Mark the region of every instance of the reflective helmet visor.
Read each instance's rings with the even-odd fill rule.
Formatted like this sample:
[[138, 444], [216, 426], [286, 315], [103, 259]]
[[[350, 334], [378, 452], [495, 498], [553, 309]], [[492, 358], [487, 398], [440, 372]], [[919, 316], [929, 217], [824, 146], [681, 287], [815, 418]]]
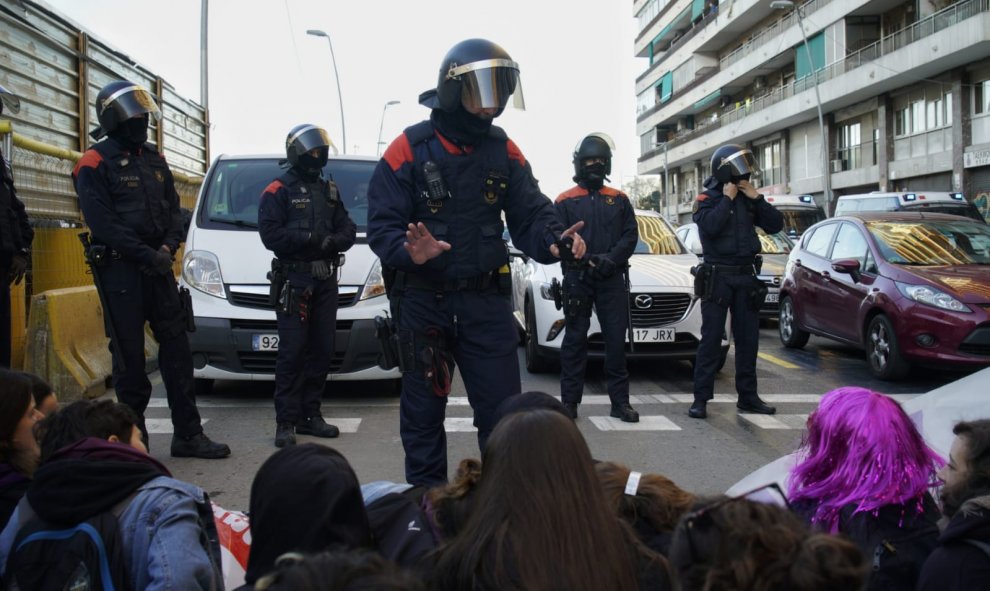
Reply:
[[514, 61], [506, 59], [489, 59], [450, 68], [446, 79], [456, 78], [462, 82], [461, 100], [464, 107], [470, 111], [495, 108], [504, 110], [508, 105], [524, 111], [525, 107], [518, 66]]
[[2, 86], [0, 86], [0, 101], [2, 101], [4, 109], [13, 114], [19, 113], [20, 108], [20, 102], [18, 97]]
[[742, 149], [722, 159], [719, 167], [728, 165], [730, 168], [732, 177], [741, 177], [749, 174], [753, 180], [761, 176], [761, 169], [752, 152], [747, 149]]
[[297, 130], [287, 138], [287, 149], [295, 144], [297, 149], [297, 153], [302, 154], [310, 151], [316, 148], [333, 147], [334, 153], [338, 152], [330, 138], [329, 134], [323, 129], [314, 125], [306, 125]]
[[153, 121], [157, 122], [160, 118], [160, 111], [151, 94], [143, 88], [137, 85], [132, 85], [121, 88], [104, 99], [101, 104], [97, 104], [98, 116], [102, 117], [109, 109], [117, 113], [117, 121], [123, 121], [147, 113]]
[[[594, 132], [581, 139], [575, 147], [574, 153], [576, 157], [589, 157], [594, 156], [607, 157], [611, 157], [611, 152], [615, 152], [615, 146], [614, 142], [610, 136], [602, 132]], [[601, 142], [587, 141], [593, 138]]]

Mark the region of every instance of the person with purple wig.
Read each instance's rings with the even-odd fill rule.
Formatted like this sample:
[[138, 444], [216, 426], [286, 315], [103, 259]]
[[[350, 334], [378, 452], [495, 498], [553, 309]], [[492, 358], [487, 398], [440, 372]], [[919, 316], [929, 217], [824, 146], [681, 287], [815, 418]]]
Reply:
[[937, 484], [936, 473], [944, 463], [943, 459], [927, 445], [911, 420], [897, 402], [883, 394], [859, 387], [843, 387], [826, 393], [808, 420], [806, 433], [798, 452], [798, 461], [789, 476], [789, 495], [792, 506], [814, 529], [846, 535], [858, 544], [873, 565], [868, 589], [914, 589], [921, 565], [937, 544], [939, 510], [928, 490]]

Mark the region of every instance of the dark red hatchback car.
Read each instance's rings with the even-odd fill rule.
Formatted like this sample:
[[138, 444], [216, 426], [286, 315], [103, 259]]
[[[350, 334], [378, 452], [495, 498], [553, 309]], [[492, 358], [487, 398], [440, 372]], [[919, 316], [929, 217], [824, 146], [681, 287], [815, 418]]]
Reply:
[[912, 365], [975, 369], [990, 365], [990, 226], [967, 218], [944, 214], [893, 212], [866, 212], [824, 220], [807, 230], [788, 258], [780, 294], [779, 333], [783, 345], [796, 349], [805, 346], [811, 333], [864, 348], [872, 373], [880, 379], [893, 380], [904, 376]]

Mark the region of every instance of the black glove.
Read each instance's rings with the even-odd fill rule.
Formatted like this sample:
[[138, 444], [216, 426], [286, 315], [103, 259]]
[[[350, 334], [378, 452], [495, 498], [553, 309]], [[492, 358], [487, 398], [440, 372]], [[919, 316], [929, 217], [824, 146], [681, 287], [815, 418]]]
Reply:
[[594, 279], [606, 279], [612, 277], [617, 270], [617, 266], [615, 262], [605, 255], [599, 254], [591, 256], [589, 260], [591, 267], [591, 274]]
[[337, 253], [338, 251], [337, 247], [332, 237], [328, 236], [322, 239], [322, 241], [320, 244], [320, 251], [326, 255], [331, 256]]
[[23, 278], [27, 269], [28, 263], [27, 255], [23, 254], [14, 254], [11, 260], [8, 273], [8, 283], [19, 284]]
[[574, 255], [571, 249], [574, 241], [572, 236], [558, 236], [554, 243], [557, 247], [559, 252], [559, 257], [562, 261], [569, 262], [575, 261]]
[[314, 231], [310, 233], [307, 239], [307, 244], [312, 247], [319, 249], [325, 237], [322, 233]]
[[163, 250], [157, 250], [154, 255], [150, 264], [141, 269], [148, 275], [164, 275], [170, 273], [172, 269], [173, 259], [170, 253]]

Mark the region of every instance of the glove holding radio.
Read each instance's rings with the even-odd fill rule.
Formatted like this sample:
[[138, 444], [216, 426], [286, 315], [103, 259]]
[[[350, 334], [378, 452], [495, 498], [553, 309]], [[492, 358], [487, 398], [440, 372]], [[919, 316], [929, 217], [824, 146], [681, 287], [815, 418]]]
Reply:
[[148, 275], [164, 275], [170, 273], [172, 269], [173, 259], [171, 254], [167, 250], [160, 249], [155, 251], [150, 263], [141, 269]]
[[559, 258], [563, 261], [572, 262], [581, 259], [585, 255], [587, 247], [582, 237], [578, 232], [584, 225], [584, 221], [579, 221], [572, 226], [561, 233], [554, 235], [555, 240], [549, 247], [550, 253], [555, 257]]
[[591, 276], [596, 279], [603, 280], [612, 277], [616, 272], [618, 267], [614, 261], [607, 256], [602, 254], [597, 254], [590, 257], [589, 262], [591, 269]]

